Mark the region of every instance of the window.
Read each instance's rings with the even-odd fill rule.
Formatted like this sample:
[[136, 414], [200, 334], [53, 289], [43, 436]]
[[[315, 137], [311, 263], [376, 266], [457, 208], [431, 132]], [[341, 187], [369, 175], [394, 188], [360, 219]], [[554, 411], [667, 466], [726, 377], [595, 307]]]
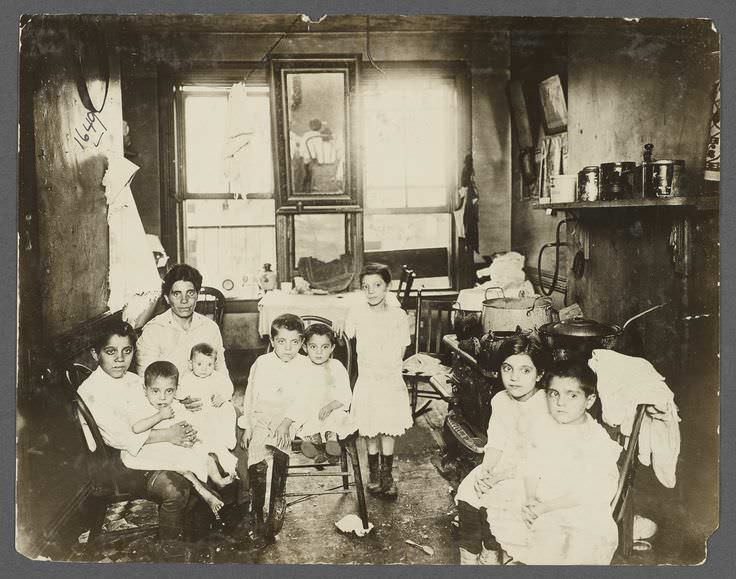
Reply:
[[365, 261], [387, 262], [395, 272], [403, 264], [411, 265], [417, 273], [419, 286], [437, 288], [451, 287], [452, 223], [450, 208], [451, 193], [457, 188], [458, 130], [458, 110], [454, 76], [397, 74], [366, 81], [363, 100], [365, 169], [365, 192], [364, 249]]
[[223, 85], [212, 84], [186, 84], [179, 87], [177, 131], [180, 137], [178, 154], [181, 160], [178, 184], [179, 196], [182, 200], [182, 214], [185, 260], [202, 272], [204, 284], [220, 289], [228, 298], [254, 298], [258, 290], [257, 275], [264, 263], [276, 264], [273, 166], [271, 143], [269, 92], [266, 86]]

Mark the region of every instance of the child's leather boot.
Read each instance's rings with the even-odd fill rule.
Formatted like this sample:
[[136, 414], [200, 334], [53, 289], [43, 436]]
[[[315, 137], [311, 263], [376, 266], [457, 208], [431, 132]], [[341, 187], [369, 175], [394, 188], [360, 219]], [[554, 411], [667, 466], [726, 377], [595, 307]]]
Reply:
[[381, 490], [380, 472], [379, 453], [373, 454], [368, 453], [369, 481], [365, 488], [371, 495], [379, 494]]
[[381, 482], [380, 493], [387, 498], [395, 498], [398, 494], [397, 486], [392, 475], [393, 455], [382, 455], [382, 460], [380, 480]]

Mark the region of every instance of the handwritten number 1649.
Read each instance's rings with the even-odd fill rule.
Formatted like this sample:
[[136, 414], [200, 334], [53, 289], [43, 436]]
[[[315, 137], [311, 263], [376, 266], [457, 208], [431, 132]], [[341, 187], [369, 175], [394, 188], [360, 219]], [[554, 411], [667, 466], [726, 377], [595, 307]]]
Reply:
[[[107, 130], [106, 126], [102, 122], [99, 118], [96, 113], [89, 111], [86, 115], [86, 121], [82, 122], [83, 133], [78, 128], [74, 128], [76, 133], [79, 138], [73, 137], [84, 151], [85, 147], [83, 143], [88, 143], [91, 141], [96, 148], [100, 144], [102, 137]], [[91, 135], [92, 131], [97, 135]], [[100, 129], [98, 131], [98, 124]]]

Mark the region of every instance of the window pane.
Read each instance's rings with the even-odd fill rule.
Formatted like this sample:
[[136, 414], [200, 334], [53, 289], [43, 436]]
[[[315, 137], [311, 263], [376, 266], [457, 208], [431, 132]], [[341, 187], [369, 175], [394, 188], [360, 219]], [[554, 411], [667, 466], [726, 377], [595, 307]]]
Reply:
[[312, 214], [308, 215], [294, 215], [295, 253], [295, 264], [298, 268], [300, 259], [310, 257], [326, 263], [340, 258], [346, 254], [345, 237], [345, 216], [341, 214]]
[[274, 214], [274, 200], [185, 200], [186, 226], [186, 261], [202, 272], [204, 284], [220, 289], [228, 297], [255, 298], [258, 290], [257, 275], [264, 263], [276, 264]]
[[417, 287], [450, 287], [448, 263], [451, 247], [451, 226], [450, 213], [432, 213], [430, 214], [405, 214], [397, 215], [385, 214], [365, 215], [364, 220], [364, 249], [366, 261], [376, 261], [390, 265], [393, 271], [398, 271], [403, 263], [416, 270], [419, 281]]
[[203, 95], [186, 95], [184, 101], [186, 184], [186, 193], [228, 193], [228, 185], [225, 179], [224, 164], [224, 146], [227, 104], [227, 98], [225, 94], [221, 96]]
[[214, 193], [222, 194], [273, 193], [273, 165], [272, 156], [269, 95], [267, 87], [246, 87], [240, 83], [230, 88], [219, 87], [191, 86], [184, 87], [184, 135], [186, 174], [185, 193], [201, 194]]
[[455, 186], [457, 167], [456, 109], [454, 87], [451, 81], [443, 78], [406, 81], [380, 80], [366, 90], [364, 97], [364, 109], [366, 208], [422, 207], [444, 207], [448, 205], [449, 194]]

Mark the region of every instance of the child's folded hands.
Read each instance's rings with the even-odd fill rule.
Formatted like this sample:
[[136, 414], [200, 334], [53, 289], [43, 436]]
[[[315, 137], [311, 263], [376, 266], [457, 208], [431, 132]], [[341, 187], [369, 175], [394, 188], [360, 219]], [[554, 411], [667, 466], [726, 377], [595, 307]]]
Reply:
[[211, 398], [211, 402], [214, 407], [220, 407], [225, 402], [225, 398], [220, 394], [213, 394]]

